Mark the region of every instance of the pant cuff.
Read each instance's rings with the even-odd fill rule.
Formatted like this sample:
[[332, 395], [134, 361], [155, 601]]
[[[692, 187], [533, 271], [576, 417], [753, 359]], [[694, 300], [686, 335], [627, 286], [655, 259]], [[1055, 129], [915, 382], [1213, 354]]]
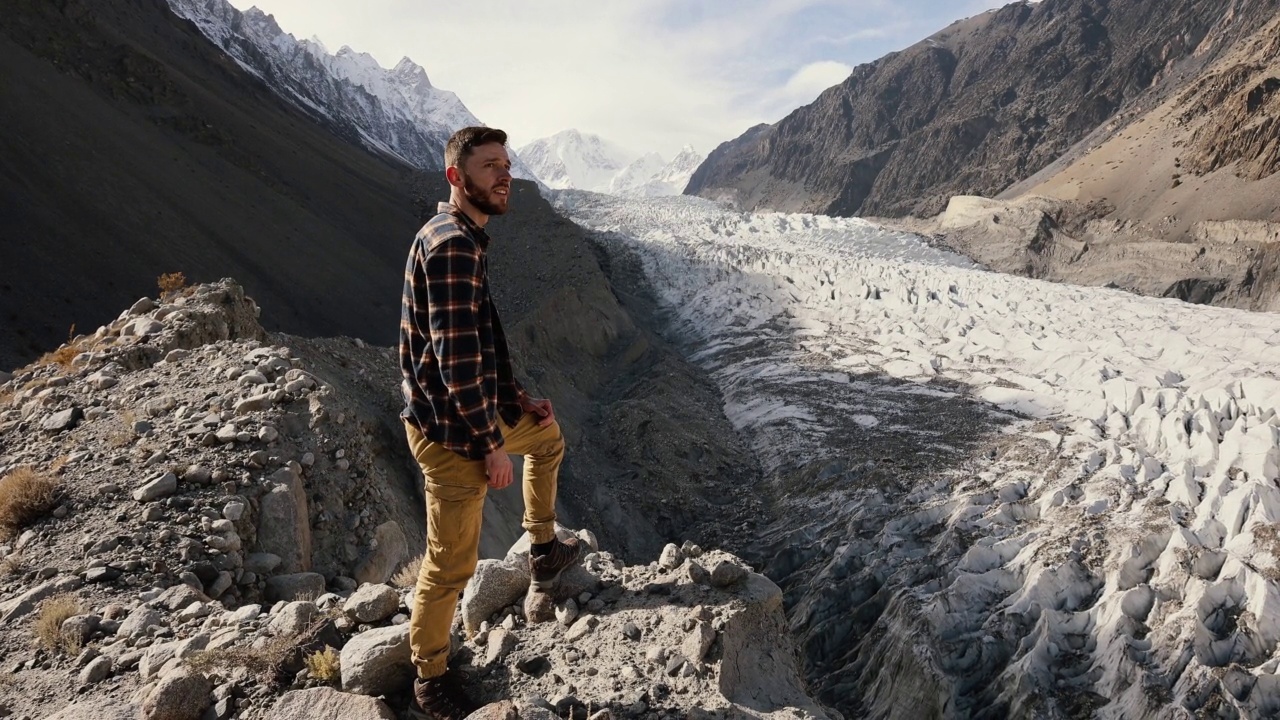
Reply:
[[418, 677], [425, 680], [440, 676], [444, 674], [447, 668], [447, 657], [428, 661], [415, 658], [414, 661]]
[[550, 542], [556, 538], [556, 533], [554, 523], [546, 526], [541, 526], [534, 528], [529, 528], [528, 532], [530, 536], [530, 542], [533, 544], [540, 544]]

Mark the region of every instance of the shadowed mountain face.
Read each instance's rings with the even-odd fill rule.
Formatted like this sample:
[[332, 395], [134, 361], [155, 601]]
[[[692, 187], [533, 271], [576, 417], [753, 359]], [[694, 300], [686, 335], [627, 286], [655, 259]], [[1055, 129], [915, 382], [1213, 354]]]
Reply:
[[[443, 178], [418, 176], [397, 160], [377, 155], [340, 138], [284, 101], [205, 39], [195, 26], [173, 14], [164, 0], [14, 0], [0, 18], [0, 233], [0, 368], [20, 366], [66, 340], [72, 324], [81, 331], [98, 327], [142, 295], [155, 295], [157, 275], [181, 270], [193, 282], [234, 276], [265, 309], [264, 327], [302, 335], [349, 335], [386, 345], [395, 343], [404, 257], [420, 221], [413, 194], [428, 208], [448, 196]], [[528, 184], [519, 183], [513, 209], [523, 221], [501, 231], [513, 243], [563, 225]]]
[[717, 148], [694, 175], [685, 193], [734, 202], [739, 208], [813, 212], [837, 215], [923, 216], [940, 212], [950, 196], [964, 194], [992, 195], [1045, 167], [1131, 102], [1152, 100], [1216, 58], [1238, 39], [1259, 29], [1277, 10], [1277, 0], [1171, 0], [1158, 8], [1140, 0], [1045, 0], [1037, 4], [1018, 3], [955, 24], [919, 44], [857, 68], [847, 80], [773, 126], [759, 126]]

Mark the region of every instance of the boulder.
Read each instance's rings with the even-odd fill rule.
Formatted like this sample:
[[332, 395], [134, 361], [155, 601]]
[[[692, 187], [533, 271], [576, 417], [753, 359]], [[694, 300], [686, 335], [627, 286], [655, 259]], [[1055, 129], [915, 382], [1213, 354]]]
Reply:
[[185, 668], [180, 668], [163, 677], [145, 698], [142, 709], [142, 720], [199, 720], [210, 702], [211, 683], [202, 675]]
[[341, 651], [342, 690], [349, 692], [375, 696], [390, 693], [405, 686], [412, 679], [413, 671], [407, 624], [372, 630], [353, 637]]
[[517, 564], [512, 562], [486, 559], [479, 561], [475, 573], [465, 588], [461, 605], [461, 614], [465, 630], [468, 636], [474, 635], [481, 623], [503, 608], [513, 604], [529, 590], [530, 576], [527, 564]]
[[289, 603], [278, 611], [267, 626], [273, 635], [286, 637], [298, 635], [307, 629], [319, 612], [317, 607], [312, 601], [297, 601]]
[[398, 592], [389, 586], [381, 584], [365, 585], [355, 592], [346, 602], [343, 607], [344, 612], [357, 621], [363, 623], [376, 623], [394, 614], [399, 606], [400, 600]]
[[402, 529], [396, 521], [388, 521], [375, 528], [374, 538], [371, 549], [361, 561], [355, 572], [355, 578], [358, 582], [378, 584], [387, 582], [395, 572], [397, 568], [409, 558], [408, 542]]
[[74, 590], [82, 586], [82, 581], [77, 577], [63, 577], [50, 580], [10, 600], [0, 603], [0, 623], [9, 624], [29, 614], [44, 600], [54, 595]]
[[396, 715], [381, 701], [372, 697], [340, 692], [332, 688], [323, 687], [288, 692], [281, 696], [267, 713], [264, 720], [396, 720]]
[[271, 475], [272, 490], [260, 499], [256, 552], [273, 554], [281, 558], [279, 570], [285, 573], [298, 573], [308, 571], [311, 566], [311, 538], [307, 499], [299, 468], [295, 462]]

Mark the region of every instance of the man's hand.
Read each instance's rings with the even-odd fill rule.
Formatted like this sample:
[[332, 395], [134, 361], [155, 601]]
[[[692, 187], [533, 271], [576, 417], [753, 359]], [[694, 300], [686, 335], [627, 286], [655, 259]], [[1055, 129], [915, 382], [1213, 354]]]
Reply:
[[545, 399], [526, 397], [520, 401], [521, 411], [534, 414], [538, 418], [537, 422], [540, 427], [546, 427], [555, 422], [555, 416], [550, 399]]
[[500, 448], [485, 456], [484, 462], [486, 473], [488, 477], [488, 487], [495, 490], [500, 490], [510, 485], [513, 480], [513, 465], [508, 454]]

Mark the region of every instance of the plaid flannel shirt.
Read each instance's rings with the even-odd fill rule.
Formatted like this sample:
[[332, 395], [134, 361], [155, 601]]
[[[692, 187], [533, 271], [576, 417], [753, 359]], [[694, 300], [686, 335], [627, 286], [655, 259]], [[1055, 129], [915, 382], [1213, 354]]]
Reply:
[[406, 266], [400, 332], [400, 350], [405, 408], [401, 416], [417, 425], [425, 437], [469, 459], [478, 460], [504, 445], [498, 418], [514, 427], [523, 413], [519, 405], [526, 393], [514, 376], [508, 346], [489, 289], [486, 254], [490, 236], [458, 208], [448, 203], [439, 203], [438, 214], [425, 224], [415, 237]]

